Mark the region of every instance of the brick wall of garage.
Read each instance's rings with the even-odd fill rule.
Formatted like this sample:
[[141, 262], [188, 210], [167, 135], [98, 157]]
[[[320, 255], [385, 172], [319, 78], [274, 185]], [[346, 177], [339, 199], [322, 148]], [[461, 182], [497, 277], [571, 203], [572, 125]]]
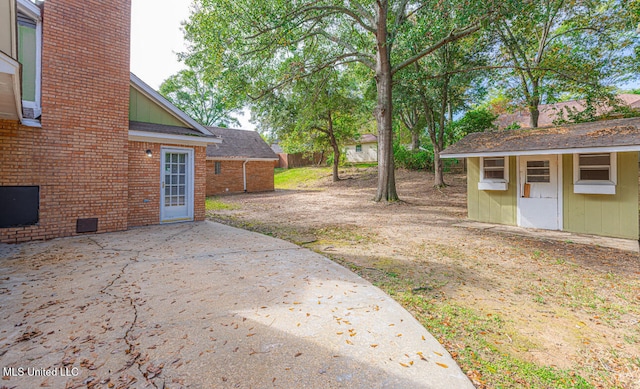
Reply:
[[[243, 171], [243, 165], [244, 161], [236, 161], [222, 160], [218, 161], [221, 165], [220, 174], [215, 174], [215, 160], [208, 159], [206, 175], [207, 180], [206, 191], [207, 196], [223, 194], [240, 193], [244, 192]], [[250, 161], [246, 163], [247, 183], [247, 192], [262, 192], [274, 190], [274, 161]]]
[[107, 2], [95, 0], [47, 0], [44, 4], [43, 19], [41, 101], [42, 109], [41, 128], [25, 127], [14, 121], [0, 121], [0, 186], [40, 186], [39, 221], [35, 226], [0, 229], [0, 242], [19, 242], [75, 235], [77, 218], [98, 218], [98, 232], [124, 230], [127, 226], [127, 157], [129, 82], [130, 0], [119, 0]]

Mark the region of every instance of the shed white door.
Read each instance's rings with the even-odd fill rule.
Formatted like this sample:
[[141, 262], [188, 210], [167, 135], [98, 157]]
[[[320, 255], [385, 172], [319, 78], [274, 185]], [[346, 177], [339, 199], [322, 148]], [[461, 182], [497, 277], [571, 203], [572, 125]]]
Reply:
[[536, 156], [520, 156], [519, 161], [519, 185], [518, 208], [518, 225], [524, 227], [556, 230], [560, 228], [559, 218], [558, 173], [558, 155], [538, 155]]
[[194, 186], [193, 177], [193, 149], [178, 149], [162, 148], [161, 181], [161, 222], [168, 222], [193, 220], [193, 190]]

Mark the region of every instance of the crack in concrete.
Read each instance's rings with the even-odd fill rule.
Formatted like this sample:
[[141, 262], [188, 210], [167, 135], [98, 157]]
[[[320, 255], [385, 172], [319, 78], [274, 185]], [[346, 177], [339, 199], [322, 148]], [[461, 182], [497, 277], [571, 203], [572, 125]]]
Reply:
[[101, 250], [104, 250], [105, 248], [106, 247], [102, 245], [92, 237], [87, 237], [88, 240], [99, 247], [100, 247]]
[[136, 252], [136, 255], [127, 263], [122, 268], [119, 274], [108, 283], [105, 287], [100, 290], [100, 293], [108, 295], [115, 299], [122, 299], [128, 302], [133, 311], [133, 319], [124, 334], [123, 339], [128, 347], [125, 353], [131, 356], [131, 359], [126, 363], [124, 367], [115, 372], [120, 373], [130, 368], [134, 365], [137, 365], [137, 369], [147, 382], [155, 388], [159, 388], [152, 380], [148, 379], [142, 368], [142, 364], [140, 360], [142, 356], [141, 352], [137, 351], [134, 342], [133, 344], [134, 339], [131, 339], [131, 334], [138, 321], [138, 308], [133, 297], [128, 296], [121, 297], [107, 291], [108, 289], [112, 288], [114, 284], [124, 276], [127, 269], [132, 262], [136, 262], [140, 252]]
[[180, 231], [168, 236], [168, 237], [165, 238], [165, 242], [168, 242], [174, 238], [182, 234], [190, 231], [194, 229], [195, 228], [195, 224], [192, 223], [184, 227], [187, 227], [185, 228]]

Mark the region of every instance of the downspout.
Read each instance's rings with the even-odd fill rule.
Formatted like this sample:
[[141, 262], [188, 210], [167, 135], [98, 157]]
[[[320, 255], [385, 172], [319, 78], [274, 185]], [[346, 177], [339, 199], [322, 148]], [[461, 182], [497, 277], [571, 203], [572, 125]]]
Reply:
[[243, 163], [243, 179], [244, 191], [246, 194], [247, 190], [247, 180], [246, 169], [246, 165], [250, 160], [251, 159], [246, 159]]

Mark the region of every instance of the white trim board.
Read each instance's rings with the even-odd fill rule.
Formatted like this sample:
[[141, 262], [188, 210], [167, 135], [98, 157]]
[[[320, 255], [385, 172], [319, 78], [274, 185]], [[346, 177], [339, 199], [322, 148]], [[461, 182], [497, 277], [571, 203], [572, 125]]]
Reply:
[[152, 133], [134, 130], [129, 130], [128, 141], [135, 141], [157, 143], [171, 143], [195, 146], [205, 146], [222, 142], [221, 138], [199, 137], [183, 135], [156, 133]]

